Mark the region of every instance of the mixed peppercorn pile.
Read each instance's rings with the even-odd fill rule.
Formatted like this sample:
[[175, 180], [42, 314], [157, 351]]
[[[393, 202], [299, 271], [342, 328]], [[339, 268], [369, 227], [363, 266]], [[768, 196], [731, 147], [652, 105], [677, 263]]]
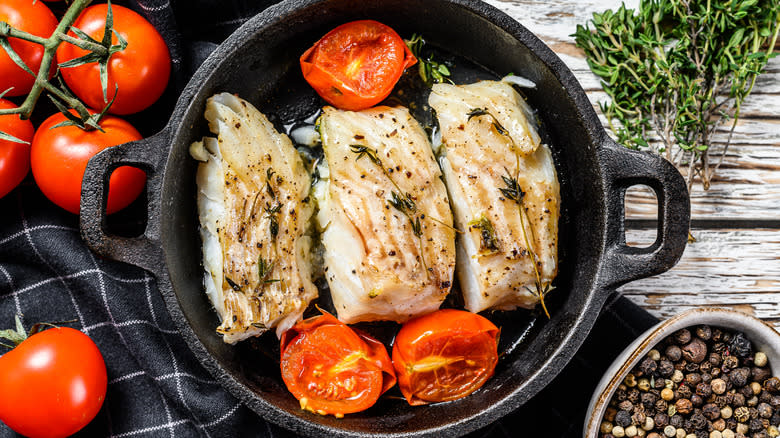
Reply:
[[643, 358], [618, 387], [606, 411], [600, 427], [600, 438], [644, 437], [649, 438], [764, 438], [780, 436], [780, 379], [772, 376], [766, 354], [754, 351], [752, 344], [743, 333], [728, 331], [703, 325], [678, 331], [663, 340]]

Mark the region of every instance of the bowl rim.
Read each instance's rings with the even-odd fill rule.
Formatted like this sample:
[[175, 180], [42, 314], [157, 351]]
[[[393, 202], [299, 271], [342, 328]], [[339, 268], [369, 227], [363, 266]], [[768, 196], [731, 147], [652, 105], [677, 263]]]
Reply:
[[631, 369], [658, 343], [679, 329], [701, 325], [711, 325], [745, 332], [754, 345], [768, 356], [770, 369], [776, 376], [780, 370], [780, 335], [775, 328], [759, 318], [742, 311], [720, 307], [698, 307], [683, 312], [658, 323], [639, 336], [620, 353], [610, 365], [595, 389], [586, 412], [582, 438], [597, 438], [601, 422], [609, 402], [620, 384]]

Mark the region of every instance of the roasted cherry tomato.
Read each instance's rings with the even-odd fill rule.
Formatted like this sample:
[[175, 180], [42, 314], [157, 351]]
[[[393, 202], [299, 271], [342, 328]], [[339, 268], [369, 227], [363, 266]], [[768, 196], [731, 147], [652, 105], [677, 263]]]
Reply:
[[[20, 183], [28, 173], [30, 166], [30, 145], [6, 140], [0, 139], [0, 199], [7, 194]], [[0, 131], [27, 142], [32, 142], [34, 131], [32, 123], [28, 120], [23, 120], [17, 115], [1, 115], [0, 120]], [[14, 104], [4, 99], [0, 99], [0, 109], [16, 108]]]
[[498, 359], [497, 344], [499, 329], [487, 319], [477, 314], [455, 309], [444, 309], [413, 319], [404, 324], [396, 337], [392, 352], [392, 358], [401, 391], [411, 406], [436, 402], [450, 401], [464, 397], [480, 388], [493, 374]]
[[[138, 112], [150, 106], [162, 95], [168, 82], [171, 69], [171, 59], [166, 43], [154, 27], [140, 15], [129, 9], [118, 5], [112, 5], [114, 28], [128, 43], [126, 48], [112, 55], [108, 63], [108, 77], [107, 98], [109, 102], [113, 97], [117, 85], [119, 94], [108, 112], [115, 114], [129, 114]], [[100, 65], [96, 62], [74, 67], [60, 69], [69, 88], [88, 106], [94, 108], [102, 108], [106, 105], [100, 80]], [[99, 42], [103, 39], [107, 10], [107, 4], [98, 4], [86, 8], [73, 25]], [[89, 52], [67, 43], [62, 43], [57, 52], [57, 62], [61, 64], [67, 61], [87, 54]], [[115, 34], [111, 44], [117, 44], [118, 40]]]
[[[58, 25], [58, 21], [52, 12], [43, 2], [31, 0], [1, 0], [0, 5], [0, 21], [6, 22], [13, 27], [40, 37], [47, 38], [52, 34]], [[32, 88], [35, 78], [16, 64], [1, 47], [0, 50], [0, 92], [13, 87], [6, 95], [11, 96], [19, 96], [28, 93]], [[42, 45], [13, 38], [9, 38], [9, 42], [14, 51], [36, 75], [39, 70], [45, 48]]]
[[31, 336], [0, 358], [0, 420], [16, 432], [32, 438], [57, 438], [72, 435], [89, 423], [99, 411], [104, 401], [107, 387], [107, 375], [104, 359], [94, 342], [86, 334], [71, 328], [52, 328]]
[[[46, 197], [59, 206], [75, 214], [79, 213], [82, 180], [89, 159], [103, 149], [142, 138], [141, 134], [129, 123], [117, 117], [105, 116], [99, 123], [104, 132], [96, 130], [85, 131], [75, 126], [52, 127], [66, 120], [63, 114], [57, 113], [44, 121], [39, 127], [33, 140], [31, 150], [31, 166], [33, 175], [37, 184]], [[107, 213], [113, 213], [129, 205], [143, 190], [146, 177], [143, 171], [135, 167], [123, 166], [115, 170], [110, 177], [107, 205]]]
[[338, 108], [349, 110], [361, 110], [377, 104], [388, 96], [406, 68], [417, 63], [416, 59], [399, 35], [389, 27], [373, 20], [362, 20], [347, 23], [333, 29], [303, 54], [300, 60], [303, 76], [322, 98]]
[[346, 414], [362, 411], [372, 406], [382, 394], [394, 385], [396, 380], [388, 353], [382, 343], [361, 332], [352, 329], [328, 313], [301, 321], [281, 336], [281, 368], [283, 380], [290, 391], [300, 402], [301, 408], [323, 415], [329, 414], [340, 417]]

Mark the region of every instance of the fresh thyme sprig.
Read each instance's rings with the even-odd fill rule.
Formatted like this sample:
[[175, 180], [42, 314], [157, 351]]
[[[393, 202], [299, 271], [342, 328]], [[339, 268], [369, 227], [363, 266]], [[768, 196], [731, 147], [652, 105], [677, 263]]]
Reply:
[[270, 283], [279, 282], [279, 279], [271, 279], [269, 278], [273, 271], [275, 266], [275, 261], [271, 261], [263, 259], [261, 255], [261, 257], [259, 257], [258, 266], [259, 279], [261, 283], [265, 285]]
[[[697, 176], [705, 190], [709, 187], [728, 150], [744, 99], [750, 94], [757, 78], [772, 57], [780, 29], [780, 0], [716, 0], [697, 2], [689, 0], [641, 0], [637, 11], [624, 6], [597, 14], [584, 26], [578, 25], [574, 35], [577, 46], [584, 50], [591, 70], [600, 77], [611, 102], [601, 104], [601, 108], [619, 142], [631, 149], [646, 149], [663, 155], [677, 166], [686, 169], [689, 188]], [[730, 120], [728, 133], [718, 132], [718, 127]], [[659, 136], [660, 142], [651, 141], [651, 130]], [[716, 142], [724, 144], [716, 150], [711, 146]]]
[[266, 207], [264, 209], [267, 215], [266, 217], [269, 219], [269, 231], [273, 240], [277, 237], [279, 230], [279, 225], [277, 215], [281, 209], [282, 205], [278, 202], [272, 205], [270, 203], [266, 203]]
[[539, 260], [537, 255], [531, 244], [532, 239], [529, 239], [529, 233], [533, 239], [533, 228], [530, 232], [526, 229], [530, 226], [530, 220], [524, 204], [524, 198], [525, 194], [518, 182], [520, 170], [520, 151], [510, 133], [503, 127], [495, 116], [486, 108], [476, 108], [468, 111], [468, 121], [476, 117], [487, 116], [493, 120], [493, 127], [500, 134], [508, 138], [511, 143], [511, 147], [516, 159], [517, 176], [512, 176], [509, 171], [505, 169], [506, 175], [501, 177], [506, 187], [498, 188], [502, 195], [516, 203], [520, 217], [521, 227], [526, 251], [531, 260], [535, 275], [535, 284], [536, 292], [543, 310], [549, 319], [550, 315], [545, 303], [544, 298], [553, 288], [550, 282], [542, 282], [541, 275], [539, 271]]
[[485, 253], [496, 253], [499, 249], [499, 243], [496, 237], [494, 228], [491, 221], [484, 216], [480, 216], [479, 218], [475, 219], [468, 223], [469, 226], [480, 230], [481, 243], [480, 244], [480, 250]]
[[423, 56], [423, 49], [426, 43], [422, 36], [417, 34], [413, 34], [412, 38], [405, 41], [411, 52], [418, 60], [418, 73], [424, 83], [430, 87], [435, 83], [439, 83], [446, 82], [453, 83], [450, 77], [451, 73], [447, 65], [434, 60], [432, 53], [426, 57]]

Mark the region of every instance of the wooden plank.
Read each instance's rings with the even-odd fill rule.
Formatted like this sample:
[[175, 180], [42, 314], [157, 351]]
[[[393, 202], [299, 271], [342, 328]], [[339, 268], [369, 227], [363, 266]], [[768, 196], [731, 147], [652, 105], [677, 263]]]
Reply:
[[[742, 218], [761, 219], [777, 219], [780, 208], [780, 57], [776, 57], [767, 65], [767, 72], [759, 77], [752, 94], [743, 104], [742, 117], [734, 132], [730, 148], [709, 191], [704, 192], [698, 184], [692, 192], [692, 217], [731, 220]], [[582, 51], [574, 46], [572, 35], [578, 24], [583, 24], [593, 13], [620, 6], [621, 0], [555, 0], [543, 2], [524, 0], [488, 0], [488, 2], [512, 16], [535, 33], [555, 51], [573, 72], [586, 91], [603, 123], [607, 122], [598, 109], [598, 103], [607, 99], [598, 78], [589, 70]], [[627, 217], [634, 219], [650, 219], [656, 216], [654, 197], [648, 190], [632, 192], [627, 198]], [[719, 130], [720, 140], [715, 141], [714, 148], [723, 146], [729, 126]], [[636, 8], [639, 0], [629, 0], [625, 5]]]
[[[728, 307], [743, 310], [763, 319], [769, 320], [780, 329], [780, 230], [770, 229], [740, 230], [717, 230], [695, 229], [691, 232], [698, 241], [688, 245], [680, 262], [671, 270], [661, 275], [629, 283], [618, 290], [627, 297], [659, 318], [666, 318], [693, 307], [708, 306]], [[629, 244], [654, 240], [655, 230], [629, 230], [626, 237]]]

